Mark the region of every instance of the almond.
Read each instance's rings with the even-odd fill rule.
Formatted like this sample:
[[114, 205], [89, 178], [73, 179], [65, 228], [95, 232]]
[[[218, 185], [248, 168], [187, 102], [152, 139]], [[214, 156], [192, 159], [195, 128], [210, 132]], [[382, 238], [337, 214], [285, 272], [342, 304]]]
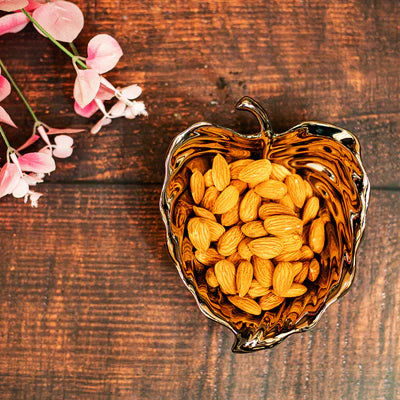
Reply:
[[248, 164], [240, 171], [239, 175], [239, 179], [249, 184], [255, 185], [269, 179], [270, 174], [272, 169], [270, 161], [266, 159], [259, 159]]
[[314, 282], [318, 277], [320, 270], [320, 265], [318, 261], [314, 258], [315, 259], [312, 259], [309, 266], [308, 279], [312, 282]]
[[241, 226], [242, 231], [247, 237], [252, 238], [256, 238], [264, 236], [268, 235], [267, 234], [266, 230], [265, 230], [262, 222], [260, 221], [251, 221]]
[[215, 221], [213, 221], [209, 219], [204, 219], [204, 220], [208, 227], [210, 235], [210, 240], [213, 241], [218, 241], [221, 236], [225, 233], [225, 229], [222, 225]]
[[310, 248], [309, 246], [305, 245], [303, 245], [300, 250], [300, 255], [299, 260], [310, 260], [314, 257], [314, 253]]
[[303, 283], [307, 278], [309, 270], [309, 262], [306, 262], [302, 264], [302, 268], [300, 272], [295, 276], [294, 281], [296, 283]]
[[285, 297], [286, 292], [289, 290], [292, 285], [294, 277], [293, 273], [293, 269], [291, 263], [287, 262], [281, 262], [276, 265], [273, 276], [273, 289], [275, 293], [279, 296]]
[[207, 188], [214, 185], [213, 179], [212, 176], [212, 169], [208, 169], [204, 175], [204, 179], [205, 187]]
[[314, 253], [320, 253], [323, 249], [325, 241], [325, 229], [324, 224], [321, 218], [318, 218], [313, 221], [310, 227], [309, 236], [309, 246]]
[[311, 221], [317, 216], [319, 209], [319, 200], [317, 197], [313, 196], [308, 199], [303, 209], [303, 223], [304, 225]]
[[217, 190], [222, 191], [229, 185], [230, 181], [230, 170], [228, 165], [225, 159], [221, 154], [217, 154], [213, 159], [212, 168], [212, 178], [215, 186]]
[[196, 204], [199, 204], [203, 198], [205, 191], [205, 187], [204, 178], [202, 174], [199, 170], [195, 169], [193, 172], [190, 179], [190, 188], [193, 199]]
[[238, 308], [250, 314], [255, 315], [260, 315], [262, 310], [258, 303], [253, 300], [249, 298], [237, 296], [228, 296], [229, 301]]
[[242, 258], [239, 252], [236, 252], [227, 257], [227, 260], [234, 264], [236, 267], [239, 264], [242, 259]]
[[225, 213], [222, 214], [221, 217], [220, 221], [223, 226], [231, 226], [237, 224], [239, 221], [239, 200], [230, 210]]
[[195, 255], [196, 259], [203, 264], [207, 266], [213, 266], [219, 261], [225, 258], [217, 252], [214, 248], [210, 248], [205, 251], [196, 250]]
[[222, 290], [225, 294], [236, 294], [236, 269], [234, 265], [230, 262], [226, 260], [222, 260], [217, 262], [214, 267], [215, 275], [220, 286]]
[[300, 259], [300, 251], [298, 250], [296, 251], [290, 252], [286, 252], [282, 251], [282, 253], [275, 257], [274, 260], [278, 262], [287, 261], [287, 262], [291, 262], [296, 261]]
[[224, 233], [220, 238], [217, 245], [217, 249], [220, 254], [224, 256], [228, 256], [232, 254], [237, 251], [237, 247], [240, 242], [244, 237], [244, 235], [241, 230], [240, 226], [234, 226]]
[[259, 208], [258, 213], [260, 218], [264, 220], [268, 217], [270, 216], [277, 215], [287, 215], [296, 216], [296, 213], [290, 208], [284, 205], [271, 202], [271, 203], [264, 204]]
[[285, 252], [291, 252], [296, 251], [301, 249], [303, 242], [302, 236], [301, 236], [297, 234], [293, 234], [289, 235], [286, 235], [281, 237], [281, 238], [283, 244], [283, 248]]
[[200, 218], [197, 217], [190, 219], [187, 226], [189, 238], [194, 247], [199, 250], [205, 251], [209, 248], [210, 244], [210, 233], [207, 224], [204, 222], [207, 220]]
[[303, 265], [303, 263], [301, 262], [293, 262], [292, 265], [293, 275], [296, 276], [301, 272]]
[[238, 203], [239, 199], [239, 192], [237, 188], [231, 185], [229, 185], [220, 193], [215, 202], [213, 209], [213, 214], [222, 214], [228, 211], [234, 207]]
[[267, 199], [276, 200], [282, 199], [286, 195], [287, 191], [286, 185], [282, 182], [275, 180], [269, 180], [260, 183], [254, 188], [255, 192], [262, 197]]
[[239, 178], [239, 174], [243, 168], [253, 162], [255, 160], [249, 159], [242, 159], [233, 162], [229, 164], [231, 179], [233, 179], [234, 180]]
[[271, 166], [271, 170], [270, 179], [278, 180], [279, 181], [283, 182], [287, 176], [291, 174], [291, 172], [284, 166], [280, 164], [274, 163], [272, 163]]
[[279, 238], [265, 237], [264, 238], [260, 238], [252, 240], [248, 245], [253, 254], [259, 257], [266, 259], [271, 259], [279, 255], [283, 251], [283, 246], [282, 242]]
[[261, 285], [257, 280], [253, 280], [248, 291], [248, 295], [254, 298], [260, 297], [265, 295], [266, 294], [271, 290]]
[[313, 195], [313, 190], [309, 182], [305, 180], [303, 180], [305, 192], [306, 198], [307, 199], [311, 198]]
[[284, 302], [285, 298], [283, 297], [278, 296], [272, 292], [270, 292], [260, 298], [259, 300], [259, 304], [262, 310], [267, 311], [271, 310]]
[[248, 246], [249, 242], [253, 239], [249, 238], [245, 238], [239, 243], [238, 248], [238, 252], [242, 259], [246, 260], [250, 260], [252, 256], [252, 252], [250, 250]]
[[270, 234], [277, 236], [288, 235], [294, 233], [301, 233], [303, 225], [302, 220], [296, 217], [288, 215], [276, 215], [268, 217], [264, 220], [264, 227], [266, 231]]
[[272, 286], [272, 279], [274, 271], [274, 267], [273, 263], [269, 260], [263, 259], [257, 256], [253, 256], [252, 261], [253, 262], [254, 276], [261, 286], [268, 288]]
[[240, 204], [239, 210], [239, 214], [240, 218], [243, 222], [249, 222], [253, 220], [257, 219], [258, 214], [258, 210], [261, 204], [261, 198], [258, 194], [253, 191], [255, 190], [249, 190], [244, 196]]
[[284, 297], [297, 297], [302, 295], [307, 292], [307, 287], [301, 284], [297, 283], [293, 283], [291, 287], [289, 289], [284, 295]]
[[252, 264], [248, 261], [241, 261], [237, 268], [236, 275], [236, 285], [239, 296], [244, 297], [247, 293], [250, 288], [252, 282], [253, 276], [253, 268]]
[[211, 186], [206, 189], [204, 196], [202, 200], [201, 205], [202, 207], [207, 209], [208, 210], [212, 210], [214, 206], [215, 202], [218, 197], [220, 193], [216, 188], [215, 186]]
[[215, 215], [208, 210], [204, 208], [195, 206], [193, 206], [193, 210], [196, 215], [196, 216], [200, 217], [214, 221], [216, 221]]
[[283, 205], [295, 211], [296, 207], [293, 201], [289, 195], [288, 194], [283, 197], [283, 198], [279, 200], [279, 204]]
[[304, 204], [306, 196], [305, 193], [304, 183], [302, 177], [297, 174], [293, 174], [286, 177], [285, 182], [287, 186], [288, 193], [296, 207], [302, 208]]
[[231, 185], [236, 187], [238, 190], [240, 195], [241, 194], [247, 189], [247, 184], [241, 180], [235, 179], [230, 182]]
[[219, 284], [214, 271], [214, 268], [210, 267], [212, 268], [207, 269], [205, 276], [206, 281], [207, 283], [210, 287], [215, 288], [219, 286]]

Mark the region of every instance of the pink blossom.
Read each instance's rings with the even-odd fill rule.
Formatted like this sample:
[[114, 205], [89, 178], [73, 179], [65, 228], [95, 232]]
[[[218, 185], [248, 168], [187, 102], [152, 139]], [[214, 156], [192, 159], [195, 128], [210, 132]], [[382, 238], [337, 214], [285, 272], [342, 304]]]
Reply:
[[99, 74], [95, 71], [90, 69], [86, 70], [81, 70], [77, 69], [77, 76], [75, 81], [74, 90], [74, 97], [76, 101], [81, 108], [84, 108], [90, 104], [94, 99], [100, 87], [100, 78]]
[[4, 77], [0, 75], [0, 101], [4, 100], [11, 92], [11, 86], [7, 79]]
[[38, 202], [39, 198], [44, 194], [32, 191], [29, 191], [25, 196], [24, 200], [25, 204], [28, 200], [28, 198], [31, 202], [31, 206], [35, 208], [39, 207], [38, 206]]
[[53, 156], [59, 158], [65, 158], [70, 157], [73, 151], [73, 147], [72, 147], [74, 142], [72, 138], [70, 136], [66, 135], [59, 135], [54, 138], [55, 145], [53, 151]]
[[29, 21], [28, 17], [22, 13], [17, 12], [19, 13], [16, 13], [8, 14], [0, 18], [0, 36], [5, 34], [8, 33], [16, 33], [20, 31], [25, 28]]
[[31, 153], [27, 153], [19, 157], [18, 158], [18, 162], [22, 171], [40, 173], [50, 173], [54, 171], [56, 167], [55, 162], [51, 155], [46, 154], [38, 152], [33, 152]]
[[4, 123], [9, 125], [15, 128], [17, 127], [13, 121], [10, 116], [2, 106], [0, 106], [0, 123]]
[[27, 6], [28, 4], [28, 0], [0, 0], [0, 10], [3, 11], [9, 12], [11, 11], [15, 11], [23, 8]]
[[13, 163], [8, 162], [0, 169], [0, 198], [12, 193], [15, 188], [18, 184], [20, 179], [20, 174], [18, 166]]

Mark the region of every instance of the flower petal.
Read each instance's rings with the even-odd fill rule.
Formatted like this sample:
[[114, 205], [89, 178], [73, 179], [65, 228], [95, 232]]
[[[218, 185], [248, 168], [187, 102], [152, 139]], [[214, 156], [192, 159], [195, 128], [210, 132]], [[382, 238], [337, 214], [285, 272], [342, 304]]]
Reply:
[[47, 134], [49, 135], [58, 134], [71, 134], [84, 132], [87, 130], [85, 129], [77, 129], [67, 128], [61, 129], [49, 127], [48, 128]]
[[8, 33], [16, 33], [24, 29], [29, 22], [29, 19], [22, 13], [14, 13], [12, 14], [8, 14], [0, 18], [0, 36], [5, 34]]
[[25, 143], [20, 146], [17, 150], [19, 152], [27, 148], [33, 144], [38, 140], [40, 139], [40, 136], [38, 135], [33, 134]]
[[119, 101], [113, 105], [109, 111], [109, 114], [115, 118], [123, 116], [125, 112], [126, 106], [125, 102]]
[[20, 178], [19, 171], [17, 165], [11, 163], [7, 163], [0, 169], [0, 197], [3, 197], [8, 194], [12, 193], [12, 192], [19, 182]]
[[28, 153], [23, 155], [18, 158], [19, 164], [22, 170], [24, 171], [42, 173], [49, 173], [55, 170], [56, 167], [54, 159], [48, 154], [37, 152]]
[[0, 10], [8, 12], [18, 10], [23, 8], [27, 6], [28, 4], [28, 0], [0, 0]]
[[[55, 2], [47, 3], [36, 9], [32, 15], [44, 29], [56, 39], [65, 42], [70, 42], [74, 41], [81, 31], [84, 25], [84, 17], [79, 7], [72, 3], [67, 1], [57, 1]], [[44, 34], [36, 28], [40, 34]]]
[[90, 132], [93, 134], [97, 134], [101, 129], [104, 126], [109, 125], [112, 121], [111, 119], [104, 117], [98, 121], [92, 128]]
[[107, 72], [114, 68], [123, 54], [122, 50], [118, 42], [114, 38], [109, 35], [105, 34], [99, 34], [94, 37], [89, 41], [88, 46], [88, 57], [86, 63], [89, 67], [96, 70], [100, 74]]
[[70, 136], [66, 135], [60, 135], [55, 137], [55, 140], [56, 146], [53, 151], [53, 155], [56, 157], [61, 158], [68, 158], [66, 157], [72, 156], [71, 155], [73, 151], [73, 140]]
[[29, 5], [25, 7], [25, 10], [29, 12], [31, 12], [40, 7], [41, 7], [41, 5], [46, 3], [46, 0], [27, 0], [29, 1]]
[[16, 128], [18, 128], [12, 120], [8, 113], [6, 112], [4, 108], [0, 106], [0, 123], [4, 123]]
[[4, 100], [11, 92], [11, 86], [7, 79], [4, 77], [0, 75], [0, 101]]
[[31, 206], [35, 208], [39, 207], [38, 206], [38, 201], [41, 196], [43, 196], [43, 194], [42, 193], [30, 191], [27, 196], [26, 195], [24, 200], [25, 202], [26, 203], [28, 199], [28, 195], [31, 202]]
[[142, 92], [142, 91], [141, 87], [136, 84], [134, 84], [123, 88], [120, 90], [122, 95], [127, 98], [131, 100], [133, 100], [140, 96]]
[[27, 182], [22, 178], [21, 178], [18, 183], [17, 185], [12, 192], [12, 195], [16, 198], [21, 198], [25, 196], [29, 191], [29, 186]]
[[103, 101], [110, 100], [115, 96], [115, 90], [111, 89], [106, 86], [103, 85], [102, 80], [104, 79], [101, 79], [101, 84], [98, 93], [96, 94], [96, 98]]
[[75, 81], [74, 92], [74, 97], [76, 101], [81, 108], [84, 108], [91, 103], [94, 99], [99, 89], [100, 85], [100, 76], [96, 71], [88, 69], [89, 70], [77, 70], [77, 77]]
[[98, 111], [98, 107], [95, 101], [96, 100], [92, 100], [87, 106], [83, 108], [79, 106], [79, 104], [75, 101], [74, 105], [74, 109], [75, 113], [81, 116], [86, 118], [90, 118], [93, 115]]

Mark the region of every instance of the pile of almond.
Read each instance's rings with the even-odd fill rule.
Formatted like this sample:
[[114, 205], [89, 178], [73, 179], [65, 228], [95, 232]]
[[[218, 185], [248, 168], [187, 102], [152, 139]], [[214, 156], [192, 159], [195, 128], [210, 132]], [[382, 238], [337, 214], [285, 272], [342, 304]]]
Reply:
[[291, 172], [285, 167], [265, 159], [242, 159], [229, 163], [219, 154], [214, 157], [211, 168], [203, 174], [198, 170], [194, 170], [190, 179], [190, 189], [194, 204], [193, 215], [189, 218], [187, 226], [188, 237], [195, 249], [195, 258], [206, 267], [205, 278], [210, 290], [220, 290], [234, 306], [241, 310], [254, 315], [260, 315], [262, 311], [271, 310], [280, 305], [288, 298], [301, 296], [308, 291], [307, 283], [315, 282], [320, 272], [320, 266], [317, 255], [323, 250], [325, 241], [325, 221], [320, 211], [319, 199], [314, 194], [311, 185], [299, 175]]

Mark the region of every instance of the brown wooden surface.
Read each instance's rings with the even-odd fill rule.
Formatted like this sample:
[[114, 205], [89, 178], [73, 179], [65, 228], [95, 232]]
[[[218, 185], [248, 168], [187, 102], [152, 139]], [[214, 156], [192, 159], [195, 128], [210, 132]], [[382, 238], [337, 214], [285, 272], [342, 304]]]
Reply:
[[[100, 31], [116, 35], [126, 53], [117, 69], [107, 76], [120, 86], [135, 82], [142, 84], [150, 116], [136, 121], [119, 120], [95, 137], [87, 133], [76, 136], [76, 151], [71, 159], [58, 162], [58, 169], [41, 188], [46, 194], [36, 210], [12, 198], [1, 199], [0, 320], [0, 399], [214, 399], [272, 399], [383, 400], [400, 398], [400, 261], [400, 106], [399, 97], [400, 5], [397, 0], [375, 1], [305, 1], [275, 2], [257, 0], [205, 1], [143, 1], [139, 2], [102, 0], [94, 2], [77, 1], [86, 15], [86, 26], [76, 45], [84, 53], [88, 39]], [[252, 95], [268, 109], [275, 131], [283, 131], [303, 120], [319, 119], [346, 127], [358, 135], [373, 188], [366, 232], [359, 254], [356, 281], [348, 294], [329, 309], [313, 331], [291, 337], [274, 349], [250, 355], [235, 355], [230, 352], [233, 336], [228, 330], [204, 318], [189, 292], [184, 288], [164, 246], [164, 229], [158, 211], [158, 199], [163, 177], [163, 160], [171, 138], [191, 124], [203, 119], [243, 131], [256, 127], [251, 119], [232, 112], [234, 103], [243, 95]], [[73, 114], [71, 101], [73, 70], [67, 59], [29, 27], [21, 35], [0, 37], [0, 52], [43, 120], [54, 126], [88, 126], [87, 121]], [[15, 146], [29, 135], [31, 121], [13, 96], [4, 102], [22, 129], [17, 132], [6, 130]]]

